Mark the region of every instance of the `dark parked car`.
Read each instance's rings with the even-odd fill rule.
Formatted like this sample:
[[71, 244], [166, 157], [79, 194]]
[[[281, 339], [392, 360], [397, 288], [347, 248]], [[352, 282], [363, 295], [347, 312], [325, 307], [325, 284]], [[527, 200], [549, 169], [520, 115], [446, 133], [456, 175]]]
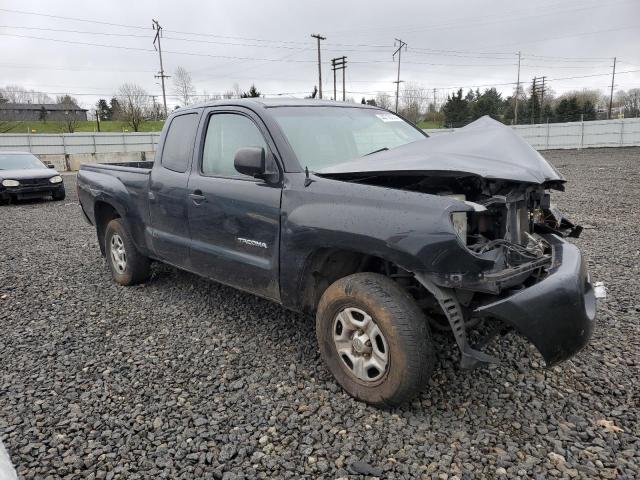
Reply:
[[563, 238], [581, 233], [550, 202], [550, 189], [562, 190], [565, 180], [549, 163], [510, 129], [486, 117], [454, 133], [428, 138], [423, 132], [388, 111], [366, 106], [319, 101], [246, 99], [211, 103], [179, 110], [167, 119], [154, 163], [83, 165], [78, 175], [78, 193], [84, 215], [96, 228], [100, 247], [118, 284], [130, 285], [148, 280], [150, 260], [158, 260], [266, 298], [297, 311], [315, 315], [320, 352], [336, 379], [352, 396], [375, 405], [398, 405], [423, 389], [435, 364], [431, 328], [452, 331], [461, 353], [461, 366], [467, 368], [498, 361], [481, 350], [491, 337], [470, 345], [470, 331], [483, 321], [494, 325], [496, 335], [513, 328], [535, 345], [550, 366], [573, 356], [587, 344], [594, 327], [596, 302], [586, 265], [578, 249]]
[[62, 178], [52, 165], [46, 165], [31, 153], [23, 152], [0, 152], [0, 202], [6, 203], [11, 200], [22, 199], [39, 198], [51, 196], [55, 200], [63, 200], [65, 196], [65, 188]]

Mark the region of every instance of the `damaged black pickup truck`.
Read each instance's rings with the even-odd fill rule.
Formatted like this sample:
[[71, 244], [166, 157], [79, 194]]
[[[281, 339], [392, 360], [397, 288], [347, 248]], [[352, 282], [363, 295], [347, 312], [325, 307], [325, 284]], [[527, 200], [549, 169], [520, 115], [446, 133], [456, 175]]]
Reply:
[[277, 302], [293, 310], [315, 315], [319, 351], [337, 380], [353, 397], [375, 405], [396, 405], [411, 398], [425, 386], [435, 363], [431, 329], [451, 330], [459, 348], [463, 369], [498, 361], [481, 350], [487, 341], [471, 344], [470, 333], [481, 322], [501, 333], [510, 328], [530, 340], [550, 366], [573, 356], [589, 342], [594, 326], [597, 299], [580, 251], [563, 237], [580, 235], [580, 230], [551, 205], [550, 190], [563, 190], [564, 178], [511, 129], [485, 117], [454, 133], [430, 137], [391, 112], [367, 106], [311, 100], [281, 100], [247, 99], [209, 103], [175, 111], [166, 122], [154, 162], [83, 165], [78, 175], [78, 192], [84, 216], [96, 227], [100, 247], [116, 282], [126, 286], [148, 280], [150, 261], [161, 261]]

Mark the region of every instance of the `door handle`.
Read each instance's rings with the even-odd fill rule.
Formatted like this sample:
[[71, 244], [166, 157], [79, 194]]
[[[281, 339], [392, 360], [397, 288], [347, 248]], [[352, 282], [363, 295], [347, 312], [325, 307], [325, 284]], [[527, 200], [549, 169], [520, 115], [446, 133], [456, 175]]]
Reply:
[[195, 205], [199, 205], [205, 202], [206, 202], [206, 197], [203, 195], [201, 190], [195, 190], [193, 193], [189, 194], [189, 198], [192, 200]]

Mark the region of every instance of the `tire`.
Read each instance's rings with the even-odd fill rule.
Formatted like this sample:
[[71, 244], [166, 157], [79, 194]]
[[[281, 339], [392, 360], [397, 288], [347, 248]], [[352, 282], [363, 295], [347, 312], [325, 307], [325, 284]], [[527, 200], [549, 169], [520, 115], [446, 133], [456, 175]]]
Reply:
[[[382, 275], [373, 273], [357, 273], [338, 280], [325, 291], [320, 300], [316, 316], [316, 332], [320, 352], [329, 369], [343, 389], [356, 399], [378, 407], [394, 407], [408, 401], [422, 391], [431, 375], [435, 362], [434, 349], [427, 320], [411, 296], [392, 280]], [[354, 325], [367, 326], [349, 333]], [[384, 372], [377, 368], [384, 364]]]
[[134, 245], [128, 232], [120, 218], [109, 221], [106, 228], [104, 237], [105, 255], [113, 277], [114, 281], [120, 285], [127, 286], [138, 284], [147, 280], [150, 275], [150, 260], [139, 252]]
[[53, 193], [52, 196], [53, 200], [58, 201], [64, 200], [66, 196], [66, 193], [64, 189], [60, 190]]

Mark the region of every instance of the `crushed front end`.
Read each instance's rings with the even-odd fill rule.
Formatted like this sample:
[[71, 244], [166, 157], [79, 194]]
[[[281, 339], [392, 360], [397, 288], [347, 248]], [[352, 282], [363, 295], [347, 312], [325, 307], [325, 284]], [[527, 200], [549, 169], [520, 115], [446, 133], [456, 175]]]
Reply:
[[587, 345], [594, 328], [596, 307], [596, 298], [585, 263], [579, 250], [563, 237], [578, 237], [582, 229], [568, 221], [550, 202], [549, 188], [562, 189], [562, 182], [538, 185], [466, 177], [455, 179], [424, 179], [421, 188], [430, 193], [448, 196], [464, 204], [466, 208], [451, 212], [451, 222], [461, 247], [477, 261], [474, 268], [445, 271], [441, 268], [415, 274], [416, 278], [435, 299], [439, 308], [435, 309], [436, 318], [439, 310], [444, 314], [461, 350], [463, 367], [472, 367], [480, 363], [488, 363], [496, 360], [468, 344], [468, 330], [481, 320], [497, 320], [503, 325], [512, 328], [529, 340], [541, 353], [549, 367], [571, 357]]

